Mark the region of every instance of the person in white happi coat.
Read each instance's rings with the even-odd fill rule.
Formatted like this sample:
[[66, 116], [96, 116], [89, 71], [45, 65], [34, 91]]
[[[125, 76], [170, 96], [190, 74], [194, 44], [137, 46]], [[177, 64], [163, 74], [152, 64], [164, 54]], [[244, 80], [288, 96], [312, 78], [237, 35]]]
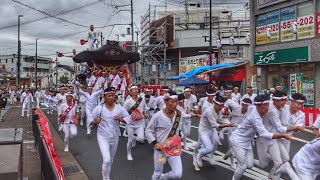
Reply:
[[232, 133], [230, 137], [230, 143], [232, 147], [234, 157], [236, 158], [238, 165], [232, 178], [232, 180], [239, 180], [242, 176], [246, 169], [250, 169], [254, 166], [253, 159], [253, 151], [251, 142], [253, 141], [255, 136], [258, 133], [260, 137], [264, 137], [269, 140], [274, 139], [285, 138], [289, 140], [293, 140], [292, 136], [288, 134], [283, 134], [271, 133], [267, 130], [263, 124], [263, 118], [269, 110], [269, 96], [265, 95], [258, 95], [254, 100], [255, 107], [247, 117], [238, 126]]
[[81, 115], [80, 123], [79, 123], [82, 127], [84, 120], [85, 122], [86, 114], [86, 97], [82, 95], [81, 94], [79, 99], [80, 111], [80, 117]]
[[42, 98], [41, 102], [44, 102], [44, 97], [46, 94], [47, 90], [44, 89], [46, 88], [42, 88], [41, 93], [41, 100]]
[[302, 147], [295, 155], [292, 160], [294, 169], [295, 169], [297, 173], [300, 180], [316, 180], [320, 175], [320, 138], [315, 138], [314, 140], [307, 144]]
[[233, 87], [233, 91], [231, 95], [232, 96], [232, 100], [236, 102], [236, 103], [240, 103], [241, 98], [241, 94], [239, 92], [239, 88], [237, 87]]
[[320, 137], [320, 116], [318, 116], [318, 117], [314, 123], [313, 124], [313, 128], [312, 126], [313, 130], [313, 134], [314, 134], [316, 138]]
[[102, 81], [101, 79], [102, 79], [99, 75], [100, 72], [98, 68], [95, 68], [93, 72], [93, 74], [90, 78], [88, 84], [89, 87], [90, 85], [93, 89], [93, 92], [95, 92], [99, 90], [100, 90]]
[[111, 167], [117, 150], [119, 138], [120, 134], [121, 135], [119, 126], [120, 122], [128, 125], [131, 121], [131, 117], [125, 109], [119, 105], [115, 105], [115, 88], [110, 87], [104, 90], [104, 99], [105, 103], [98, 106], [94, 108], [90, 121], [90, 125], [98, 124], [97, 137], [98, 142], [99, 146], [102, 156], [103, 160], [102, 169], [103, 180], [110, 180], [110, 175]]
[[[128, 124], [126, 125], [127, 135], [128, 133], [127, 152], [127, 159], [129, 160], [133, 160], [131, 152], [132, 148], [135, 146], [136, 142], [137, 141], [141, 143], [143, 143], [144, 139], [144, 126], [146, 114], [146, 104], [144, 98], [139, 97], [138, 92], [139, 94], [139, 90], [138, 87], [134, 85], [134, 86], [130, 87], [130, 90], [131, 98], [126, 100], [124, 103], [123, 108], [126, 109], [131, 116], [132, 121]], [[138, 135], [135, 138], [134, 134]]]
[[52, 115], [55, 108], [56, 103], [55, 102], [55, 97], [53, 95], [54, 93], [53, 92], [49, 92], [49, 95], [47, 96], [48, 98], [48, 105], [50, 107], [48, 107], [50, 115], [51, 113]]
[[148, 98], [148, 102], [146, 102], [148, 109], [148, 118], [149, 116], [148, 120], [148, 122], [154, 113], [154, 110], [153, 105], [155, 98], [153, 95], [153, 90], [148, 88], [146, 89], [145, 90], [145, 100], [147, 96]]
[[162, 86], [160, 90], [160, 95], [154, 99], [152, 107], [154, 109], [154, 113], [159, 112], [157, 111], [161, 110], [165, 109], [165, 104], [163, 96], [165, 94], [169, 91], [169, 88], [166, 86]]
[[40, 104], [45, 107], [46, 109], [47, 107], [47, 114], [49, 114], [49, 100], [50, 96], [49, 98], [49, 93], [50, 92], [46, 91], [44, 96], [43, 99], [44, 97], [43, 103]]
[[22, 118], [24, 116], [24, 112], [27, 111], [27, 117], [29, 117], [30, 110], [31, 106], [30, 103], [34, 104], [33, 103], [33, 97], [31, 93], [29, 88], [25, 88], [25, 91], [23, 92], [21, 96], [22, 110], [22, 116], [21, 114]]
[[199, 129], [198, 128], [199, 139], [198, 143], [202, 143], [202, 146], [197, 152], [195, 147], [194, 156], [195, 158], [196, 156], [196, 162], [197, 166], [195, 166], [195, 170], [199, 169], [197, 168], [203, 166], [202, 161], [202, 157], [209, 154], [213, 157], [209, 157], [210, 164], [215, 164], [215, 161], [213, 155], [216, 150], [218, 146], [218, 141], [215, 140], [214, 137], [217, 136], [217, 128], [233, 127], [235, 125], [228, 123], [230, 124], [218, 124], [218, 120], [220, 117], [220, 113], [224, 106], [224, 104], [226, 100], [225, 98], [220, 96], [216, 96], [213, 100], [214, 104], [212, 107], [206, 109], [203, 114], [200, 120]]
[[[306, 99], [302, 94], [298, 93], [294, 94], [290, 97], [290, 104], [288, 105], [286, 104], [282, 109], [280, 113], [280, 120], [282, 125], [285, 126], [291, 127], [300, 126], [304, 126], [305, 124], [305, 114], [300, 110], [303, 106], [303, 104]], [[299, 177], [295, 176], [294, 172], [290, 171], [291, 166], [290, 166], [289, 162], [290, 158], [289, 151], [290, 153], [290, 141], [289, 141], [285, 139], [278, 139], [277, 141], [279, 148], [281, 157], [283, 162], [282, 168], [284, 171], [282, 172], [288, 171], [286, 167], [286, 165], [289, 169], [289, 173], [293, 173], [290, 175], [291, 179], [297, 178]], [[288, 132], [288, 134], [293, 134], [293, 132]]]
[[80, 95], [83, 95], [86, 99], [86, 117], [87, 133], [88, 135], [91, 134], [90, 120], [92, 111], [98, 104], [98, 99], [103, 91], [104, 84], [102, 83], [99, 91], [93, 92], [93, 91], [92, 87], [88, 86], [87, 88], [87, 92], [82, 91], [78, 84], [77, 83], [77, 87], [76, 85], [78, 91]]
[[66, 103], [65, 88], [66, 87], [62, 85], [59, 89], [60, 93], [56, 94], [55, 98], [54, 96], [54, 101], [56, 104], [56, 108], [58, 115], [57, 123], [59, 124], [59, 130], [62, 130], [62, 126], [59, 122], [59, 116], [60, 116], [59, 112], [61, 112], [60, 109], [62, 105], [62, 104]]
[[120, 82], [120, 78], [118, 74], [117, 75], [117, 71], [114, 67], [112, 70], [112, 73], [109, 75], [108, 80], [108, 87], [115, 87], [113, 88], [117, 89]]
[[[226, 88], [225, 93], [225, 95], [227, 99], [224, 105], [226, 107], [223, 110], [223, 114], [227, 117], [222, 117], [220, 122], [218, 123], [227, 123], [227, 124], [231, 122], [231, 115], [233, 110], [239, 108], [240, 104], [232, 100], [232, 89], [228, 88]], [[228, 126], [227, 128], [223, 128], [219, 133], [219, 137], [222, 139], [224, 139], [224, 136], [226, 132], [230, 129]]]
[[[252, 101], [248, 98], [245, 98], [237, 108], [232, 111], [231, 123], [238, 125], [243, 121], [243, 119], [247, 117], [255, 107], [255, 106], [252, 105]], [[227, 152], [225, 154], [223, 158], [225, 160], [227, 160], [230, 156], [230, 167], [235, 170], [236, 168], [236, 164], [234, 158], [233, 154], [232, 156], [233, 151], [232, 150], [230, 141], [228, 141], [229, 143], [229, 148]], [[237, 127], [236, 126], [234, 127], [229, 129], [228, 132], [228, 140], [229, 140], [232, 133]]]
[[36, 103], [36, 108], [40, 108], [40, 102], [41, 94], [41, 90], [39, 87], [35, 93], [36, 100], [37, 104]]
[[79, 96], [77, 92], [76, 93], [73, 85], [72, 85], [70, 86], [69, 87], [69, 91], [72, 95], [73, 97], [73, 101], [77, 103], [77, 105], [79, 105], [78, 100], [79, 102]]
[[[153, 144], [154, 153], [153, 157], [154, 161], [154, 171], [152, 176], [152, 180], [157, 180], [180, 179], [182, 176], [183, 169], [182, 167], [181, 156], [171, 156], [162, 152], [162, 146], [166, 141], [169, 138], [170, 132], [173, 128], [173, 126], [177, 120], [177, 118], [179, 111], [176, 110], [177, 106], [177, 101], [178, 97], [176, 93], [171, 91], [163, 95], [164, 101], [166, 105], [165, 109], [161, 110], [153, 115], [145, 131], [148, 142]], [[165, 158], [172, 170], [166, 173], [163, 173], [163, 168], [164, 164], [158, 162], [159, 157]], [[179, 124], [180, 127], [181, 120]]]
[[[266, 167], [269, 163], [270, 157], [274, 164], [273, 168], [269, 174], [269, 178], [279, 179], [281, 175], [281, 172], [285, 172], [289, 175], [291, 179], [297, 179], [297, 175], [293, 170], [290, 164], [282, 161], [279, 146], [277, 140], [271, 139], [266, 138], [262, 136], [258, 136], [256, 140], [257, 152], [259, 160], [254, 160], [254, 164], [262, 168]], [[304, 128], [301, 126], [288, 127], [281, 124], [280, 116], [280, 112], [286, 103], [287, 97], [286, 93], [280, 91], [276, 91], [273, 96], [273, 102], [270, 102], [268, 111], [263, 118], [263, 123], [266, 129], [271, 133], [275, 133], [284, 134], [288, 132], [295, 131], [304, 131]]]
[[60, 117], [60, 123], [61, 123], [63, 127], [63, 131], [65, 135], [64, 140], [64, 144], [65, 146], [64, 151], [67, 152], [69, 151], [69, 144], [70, 138], [72, 138], [76, 136], [77, 134], [77, 129], [79, 114], [78, 116], [79, 110], [76, 103], [77, 102], [73, 102], [73, 93], [69, 92], [67, 93], [66, 94], [66, 100], [67, 102], [61, 105], [61, 109], [60, 107], [58, 114], [60, 114], [59, 119]]
[[117, 92], [116, 93], [117, 95], [121, 94], [123, 98], [124, 96], [125, 98], [125, 93], [127, 89], [127, 85], [126, 78], [124, 76], [122, 71], [119, 71], [118, 75], [120, 79], [119, 84], [117, 88]]
[[11, 90], [10, 92], [9, 90], [10, 102], [11, 105], [15, 103], [16, 101], [16, 91], [15, 90]]
[[250, 98], [251, 101], [254, 102], [254, 98], [258, 95], [253, 93], [253, 88], [250, 86], [248, 86], [247, 89], [247, 93], [246, 94], [242, 96], [241, 100], [242, 100], [246, 98]]
[[[191, 91], [190, 87], [185, 87], [183, 91], [185, 96], [184, 105], [185, 113], [190, 115], [194, 112], [195, 108], [194, 108], [197, 104], [197, 97], [191, 93]], [[190, 135], [191, 131], [191, 116], [189, 117], [184, 117], [182, 123], [182, 127], [184, 138], [185, 139]], [[187, 149], [186, 145], [185, 148]]]
[[185, 121], [190, 119], [192, 117], [200, 117], [200, 115], [191, 113], [192, 114], [187, 114], [185, 108], [184, 104], [185, 106], [184, 100], [185, 102], [185, 98], [184, 94], [179, 94], [178, 97], [178, 104], [177, 108], [181, 113], [181, 131], [182, 139], [184, 147], [185, 150], [189, 150], [187, 146], [186, 140], [187, 138], [188, 133], [189, 133], [187, 128], [189, 127], [185, 126], [186, 122]]
[[98, 33], [94, 30], [94, 26], [92, 25], [90, 25], [90, 29], [88, 33], [86, 42], [90, 41], [89, 42], [89, 50], [94, 50], [99, 48], [97, 47], [98, 45], [95, 47], [96, 42], [98, 41], [97, 36], [98, 38]]

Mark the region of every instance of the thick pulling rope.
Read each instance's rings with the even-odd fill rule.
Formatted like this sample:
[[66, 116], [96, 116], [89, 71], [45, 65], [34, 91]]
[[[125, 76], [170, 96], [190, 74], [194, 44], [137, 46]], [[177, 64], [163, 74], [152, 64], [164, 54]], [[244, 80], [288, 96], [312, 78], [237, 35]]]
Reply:
[[309, 141], [295, 137], [294, 136], [293, 140], [303, 143], [308, 144], [309, 142]]

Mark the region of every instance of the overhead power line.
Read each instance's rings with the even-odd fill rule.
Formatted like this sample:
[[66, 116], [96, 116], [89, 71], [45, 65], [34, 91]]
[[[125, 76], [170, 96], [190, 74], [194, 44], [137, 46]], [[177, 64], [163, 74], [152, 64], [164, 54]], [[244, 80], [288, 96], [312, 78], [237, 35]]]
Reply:
[[21, 5], [29, 8], [41, 13], [53, 18], [63, 21], [68, 23], [73, 24], [78, 26], [87, 28], [88, 27], [87, 25], [83, 25], [78, 23], [72, 22], [68, 20], [63, 19], [54, 15], [52, 15], [48, 13], [41, 10], [40, 10], [28, 5], [16, 0], [12, 0], [12, 1]]

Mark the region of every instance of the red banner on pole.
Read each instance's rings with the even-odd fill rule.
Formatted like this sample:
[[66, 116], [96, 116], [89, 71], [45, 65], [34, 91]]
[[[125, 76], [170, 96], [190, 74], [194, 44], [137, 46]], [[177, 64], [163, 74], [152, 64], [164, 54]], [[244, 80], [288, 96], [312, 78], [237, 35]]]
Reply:
[[316, 37], [320, 37], [320, 13], [316, 13]]

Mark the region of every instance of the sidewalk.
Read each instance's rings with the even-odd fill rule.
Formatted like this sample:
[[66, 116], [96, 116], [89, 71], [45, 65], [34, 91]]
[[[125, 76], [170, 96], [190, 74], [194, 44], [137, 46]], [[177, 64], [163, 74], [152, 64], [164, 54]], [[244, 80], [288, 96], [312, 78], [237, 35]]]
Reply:
[[41, 180], [41, 171], [40, 167], [41, 167], [39, 156], [34, 146], [34, 140], [32, 131], [31, 116], [29, 118], [25, 117], [21, 117], [21, 107], [13, 107], [7, 106], [7, 110], [5, 110], [1, 113], [5, 114], [3, 116], [4, 122], [0, 122], [0, 128], [23, 128], [23, 175], [24, 179], [35, 180]]
[[[13, 107], [7, 106], [7, 110], [2, 111], [3, 115], [4, 122], [0, 122], [0, 128], [23, 128], [23, 174], [24, 180], [41, 180], [41, 164], [38, 152], [34, 146], [34, 140], [32, 128], [31, 114], [29, 118], [25, 117], [21, 117], [21, 107]], [[56, 131], [50, 123], [49, 121], [50, 130], [53, 140], [55, 151], [58, 156], [65, 175], [65, 180], [87, 180], [89, 179], [73, 156], [70, 152], [63, 152], [64, 144], [62, 139], [61, 139]]]

